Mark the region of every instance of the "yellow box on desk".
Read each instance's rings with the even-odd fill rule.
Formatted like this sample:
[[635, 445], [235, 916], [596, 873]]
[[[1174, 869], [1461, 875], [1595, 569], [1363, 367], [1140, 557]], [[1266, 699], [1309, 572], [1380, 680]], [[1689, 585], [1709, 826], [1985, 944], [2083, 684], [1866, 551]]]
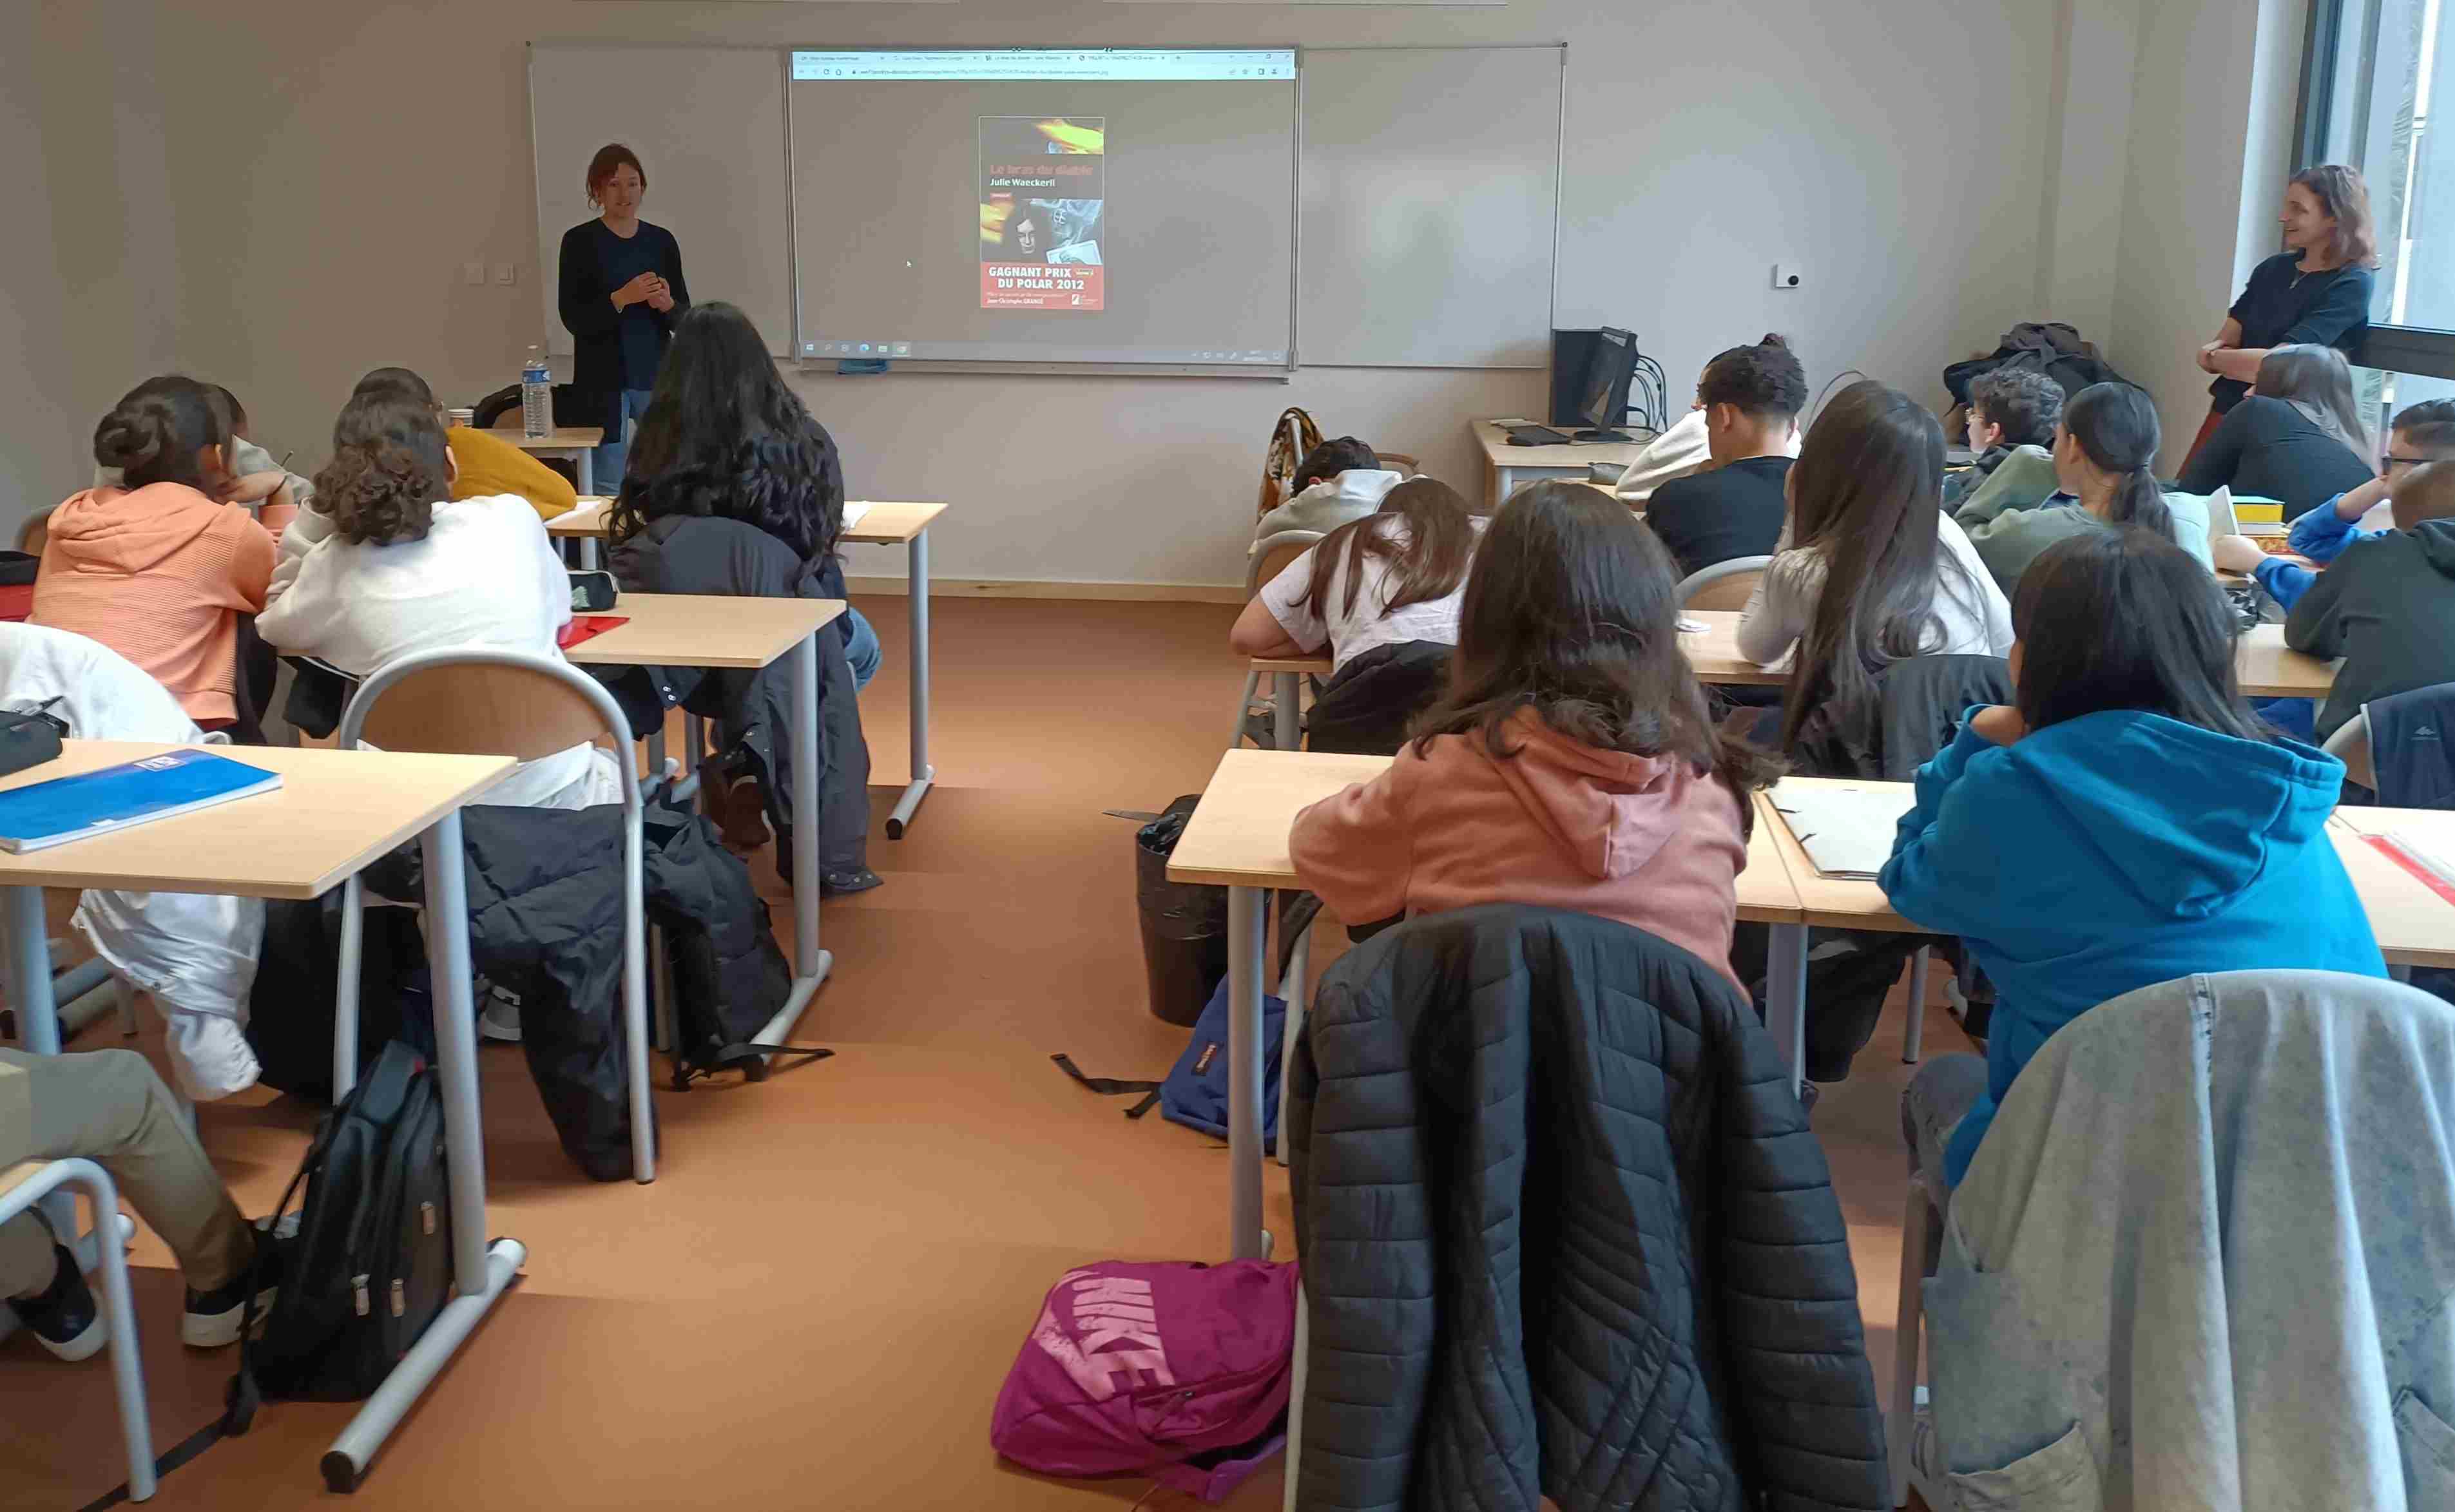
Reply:
[[2258, 523], [2283, 524], [2283, 503], [2277, 500], [2246, 497], [2236, 495], [2232, 501], [2236, 518], [2244, 524]]

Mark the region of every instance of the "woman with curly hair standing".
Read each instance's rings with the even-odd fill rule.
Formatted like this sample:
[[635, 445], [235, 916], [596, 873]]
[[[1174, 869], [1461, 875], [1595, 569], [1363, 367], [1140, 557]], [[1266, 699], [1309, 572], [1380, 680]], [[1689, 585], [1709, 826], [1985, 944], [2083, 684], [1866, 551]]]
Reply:
[[[534, 507], [516, 494], [450, 498], [455, 465], [432, 399], [380, 370], [362, 381], [335, 422], [333, 459], [315, 477], [315, 506], [331, 528], [297, 562], [294, 576], [257, 619], [261, 636], [285, 652], [313, 657], [359, 678], [404, 655], [449, 647], [487, 647], [560, 659], [556, 634], [571, 618], [569, 580]], [[583, 743], [524, 764], [486, 796], [493, 805], [570, 809], [620, 800], [620, 778], [609, 754]]]
[[[695, 306], [681, 320], [632, 446], [627, 473], [609, 517], [613, 570], [625, 590], [681, 594], [842, 599], [845, 591], [838, 551], [845, 490], [836, 444], [785, 382], [750, 320], [729, 303]], [[705, 784], [729, 845], [744, 852], [764, 843], [770, 824], [780, 833], [778, 865], [790, 868], [790, 697], [781, 662], [758, 672], [652, 669], [648, 680], [662, 706], [680, 705], [714, 721], [719, 749]], [[880, 885], [865, 864], [867, 756], [856, 694], [878, 665], [877, 638], [850, 610], [820, 635], [822, 888], [831, 896]], [[639, 724], [645, 688], [617, 685]]]

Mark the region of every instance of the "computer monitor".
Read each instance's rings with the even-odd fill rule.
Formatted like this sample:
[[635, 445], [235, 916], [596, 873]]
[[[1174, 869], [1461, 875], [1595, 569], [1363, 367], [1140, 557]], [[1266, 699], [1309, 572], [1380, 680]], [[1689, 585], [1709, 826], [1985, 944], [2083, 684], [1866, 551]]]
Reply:
[[1632, 438], [1614, 428], [1626, 413], [1635, 357], [1634, 336], [1626, 330], [1604, 328], [1595, 333], [1577, 414], [1589, 428], [1576, 433], [1575, 440], [1589, 442], [1627, 442]]

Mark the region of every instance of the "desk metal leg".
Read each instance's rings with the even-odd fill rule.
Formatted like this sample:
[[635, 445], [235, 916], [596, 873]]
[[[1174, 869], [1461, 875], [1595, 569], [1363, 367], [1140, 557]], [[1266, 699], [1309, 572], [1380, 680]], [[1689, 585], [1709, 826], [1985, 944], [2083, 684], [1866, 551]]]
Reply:
[[910, 692], [910, 779], [884, 825], [889, 839], [901, 838], [932, 784], [935, 771], [929, 760], [928, 742], [930, 691], [929, 589], [927, 531], [914, 534], [908, 546], [909, 682]]
[[1274, 750], [1291, 752], [1302, 749], [1300, 718], [1300, 673], [1274, 673]]
[[581, 448], [575, 454], [575, 469], [578, 494], [584, 496], [594, 495], [596, 492], [593, 471], [593, 449]]
[[1785, 1063], [1795, 1096], [1799, 1091], [1803, 1053], [1808, 928], [1803, 924], [1774, 924], [1770, 928], [1767, 989], [1767, 1026]]
[[[43, 891], [40, 887], [1, 888], [9, 954], [9, 999], [17, 1016], [19, 1042], [28, 1055], [57, 1055], [61, 1053], [60, 1028], [51, 966]], [[40, 1205], [55, 1236], [74, 1236], [77, 1232], [72, 1197], [57, 1190]]]
[[1263, 985], [1267, 970], [1266, 954], [1267, 890], [1235, 886], [1228, 891], [1229, 1074], [1228, 1121], [1231, 1175], [1231, 1259], [1266, 1259], [1269, 1243], [1263, 1228], [1263, 1151], [1261, 1139], [1263, 1093]]
[[578, 537], [578, 553], [581, 571], [601, 571], [601, 554], [599, 538], [592, 535]]
[[761, 1031], [758, 1043], [775, 1045], [786, 1042], [810, 999], [832, 967], [832, 957], [821, 947], [820, 921], [821, 859], [820, 855], [821, 797], [819, 788], [819, 658], [815, 635], [834, 633], [831, 626], [823, 626], [786, 655], [792, 691], [792, 837], [796, 979], [785, 1003]]
[[422, 837], [430, 968], [446, 1133], [455, 1275], [459, 1295], [442, 1309], [418, 1342], [399, 1361], [322, 1458], [321, 1468], [328, 1487], [335, 1491], [353, 1490], [391, 1433], [508, 1285], [528, 1253], [517, 1239], [487, 1240], [487, 1216], [465, 890], [465, 857], [458, 811], [444, 814]]

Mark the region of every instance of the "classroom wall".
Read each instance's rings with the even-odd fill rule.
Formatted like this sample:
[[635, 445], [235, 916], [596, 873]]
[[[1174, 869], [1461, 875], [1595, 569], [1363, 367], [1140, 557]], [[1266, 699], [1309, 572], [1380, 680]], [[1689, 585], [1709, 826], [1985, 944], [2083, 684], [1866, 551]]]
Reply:
[[2297, 99], [2306, 0], [2149, 0], [2141, 12], [2109, 358], [2124, 374], [2158, 395], [2165, 434], [2162, 467], [2176, 470], [2207, 413], [2209, 376], [2196, 366], [2197, 348], [2214, 336], [2252, 264], [2282, 248], [2274, 216], [2290, 169], [2291, 129]]
[[[262, 0], [212, 10], [158, 0], [107, 0], [94, 6], [37, 8], [35, 107], [59, 299], [73, 328], [30, 342], [71, 345], [68, 382], [36, 376], [79, 428], [134, 377], [171, 364], [229, 383], [250, 403], [260, 437], [314, 461], [348, 383], [368, 365], [405, 361], [464, 397], [501, 385], [538, 332], [523, 38], [727, 41], [750, 43], [1426, 45], [1567, 40], [1572, 50], [1558, 322], [1628, 324], [1667, 369], [1675, 405], [1712, 352], [1772, 328], [1795, 337], [1816, 384], [1852, 366], [1939, 401], [1938, 370], [2054, 300], [2085, 299], [2101, 238], [2040, 234], [2107, 194], [2103, 111], [2055, 55], [2090, 56], [2139, 0], [1729, 0], [1606, 5], [1590, 0], [1524, 0], [1491, 10], [1115, 6], [1095, 0], [767, 6], [440, 0], [412, 9]], [[856, 494], [953, 500], [934, 562], [941, 576], [1201, 584], [1237, 582], [1262, 439], [1279, 408], [1294, 402], [1479, 491], [1462, 423], [1470, 415], [1536, 412], [1542, 373], [1308, 370], [1290, 383], [943, 374], [799, 381], [843, 447]], [[2195, 333], [2228, 292], [2195, 253], [2199, 227], [2235, 223], [2224, 182], [2193, 156], [2207, 142], [2239, 165], [2245, 134], [2144, 89], [2131, 111], [2120, 246], [2151, 252], [2145, 272], [2117, 280], [2111, 317], [2144, 369], [2154, 321]], [[2249, 49], [2221, 0], [2149, 5], [2139, 65], [2185, 78]], [[49, 449], [57, 416], [0, 402], [11, 474], [38, 499], [76, 482], [82, 463]], [[457, 268], [466, 259], [517, 262], [518, 286], [464, 288]], [[1802, 291], [1770, 289], [1775, 259], [1806, 265]], [[855, 574], [900, 571], [898, 554], [865, 553]]]

